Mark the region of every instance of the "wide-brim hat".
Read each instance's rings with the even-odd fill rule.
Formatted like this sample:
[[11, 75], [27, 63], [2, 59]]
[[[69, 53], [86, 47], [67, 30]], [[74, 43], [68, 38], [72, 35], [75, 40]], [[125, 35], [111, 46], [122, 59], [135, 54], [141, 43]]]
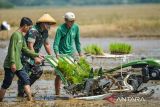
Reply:
[[48, 14], [43, 14], [37, 21], [37, 23], [48, 22], [46, 23], [56, 24], [56, 22], [54, 18]]

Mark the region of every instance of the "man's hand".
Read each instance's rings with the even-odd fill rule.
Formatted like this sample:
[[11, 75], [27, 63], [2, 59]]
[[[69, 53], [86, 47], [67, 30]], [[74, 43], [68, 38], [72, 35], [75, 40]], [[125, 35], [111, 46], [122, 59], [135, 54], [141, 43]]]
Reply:
[[39, 56], [34, 58], [35, 64], [40, 64], [44, 59], [44, 55], [40, 54], [39, 55]]
[[42, 61], [42, 59], [38, 57], [36, 57], [35, 59], [34, 57], [35, 64], [40, 64]]
[[40, 54], [39, 53], [38, 59], [39, 57], [42, 61], [44, 59], [44, 55]]
[[16, 65], [14, 64], [11, 65], [11, 70], [12, 72], [16, 72]]
[[59, 59], [60, 55], [58, 54], [56, 54], [56, 58]]
[[80, 51], [79, 53], [79, 56], [82, 57], [83, 57], [83, 55]]

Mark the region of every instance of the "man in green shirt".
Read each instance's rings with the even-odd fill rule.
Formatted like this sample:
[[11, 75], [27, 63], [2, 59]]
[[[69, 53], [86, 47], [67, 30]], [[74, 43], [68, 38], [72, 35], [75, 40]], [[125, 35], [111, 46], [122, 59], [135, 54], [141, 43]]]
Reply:
[[[56, 23], [55, 19], [53, 17], [46, 13], [47, 14], [44, 14], [37, 20], [36, 25], [32, 26], [30, 30], [26, 33], [25, 38], [25, 40], [29, 49], [35, 51], [37, 53], [39, 53], [42, 47], [43, 45], [45, 49], [47, 53], [47, 54], [51, 55], [52, 53], [50, 46], [49, 39], [48, 35], [49, 36], [48, 32], [50, 29], [51, 25], [55, 25]], [[35, 81], [39, 79], [43, 72], [43, 70], [41, 66], [34, 63], [38, 61], [39, 63], [39, 58], [34, 58], [34, 59], [30, 57], [24, 53], [22, 55], [22, 63], [26, 69], [26, 70], [30, 77], [30, 85], [32, 85]], [[23, 86], [21, 81], [19, 79], [18, 84], [18, 95], [19, 97], [23, 97], [24, 95], [24, 91]]]
[[[65, 23], [59, 26], [56, 32], [56, 33], [53, 46], [54, 51], [57, 58], [58, 58], [60, 54], [67, 54], [72, 56], [75, 54], [74, 43], [75, 45], [75, 46], [78, 52], [79, 56], [83, 55], [81, 53], [81, 46], [79, 38], [80, 38], [79, 28], [77, 24], [73, 22], [75, 22], [75, 14], [71, 12], [66, 12], [68, 13], [65, 13], [64, 17]], [[55, 83], [55, 87], [56, 95], [59, 95], [60, 93], [60, 78], [57, 74], [56, 76]]]
[[0, 101], [2, 101], [5, 94], [6, 90], [11, 84], [15, 74], [17, 75], [19, 79], [23, 82], [23, 85], [29, 101], [32, 101], [31, 91], [30, 86], [30, 82], [28, 74], [25, 71], [25, 69], [23, 69], [23, 66], [21, 62], [21, 53], [23, 52], [34, 58], [35, 57], [43, 58], [40, 55], [34, 52], [29, 50], [27, 47], [26, 43], [23, 36], [23, 33], [25, 33], [29, 30], [32, 25], [32, 21], [28, 18], [27, 17], [23, 17], [21, 20], [20, 24], [20, 28], [12, 34], [12, 35], [10, 39], [9, 47], [8, 48], [8, 52], [4, 62], [4, 66], [5, 74], [3, 82], [1, 87], [0, 94]]

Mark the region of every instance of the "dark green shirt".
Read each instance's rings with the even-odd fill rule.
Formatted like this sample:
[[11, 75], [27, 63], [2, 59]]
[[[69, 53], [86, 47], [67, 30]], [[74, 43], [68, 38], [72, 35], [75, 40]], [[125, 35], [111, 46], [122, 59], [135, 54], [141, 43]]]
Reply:
[[48, 31], [46, 30], [42, 30], [40, 26], [38, 24], [33, 26], [32, 27], [27, 33], [25, 37], [26, 42], [30, 42], [34, 43], [33, 49], [34, 47], [35, 52], [39, 53], [40, 50], [42, 46], [45, 42], [48, 42]]
[[[42, 46], [45, 42], [48, 42], [48, 31], [46, 30], [42, 30], [39, 24], [37, 24], [33, 26], [32, 27], [27, 33], [25, 36], [26, 43], [30, 42], [34, 43], [33, 47], [36, 53], [39, 53]], [[24, 53], [23, 53], [22, 57], [21, 60], [22, 58], [22, 63], [26, 63], [27, 61], [27, 63], [34, 64], [34, 60]]]
[[79, 38], [80, 38], [79, 28], [77, 24], [73, 24], [71, 28], [69, 30], [67, 27], [65, 23], [61, 25], [60, 25], [57, 30], [56, 33], [54, 41], [53, 48], [55, 53], [64, 54], [73, 54], [75, 52], [74, 45], [74, 43], [79, 54], [81, 51], [81, 46]]
[[10, 39], [9, 47], [8, 48], [8, 52], [4, 62], [4, 68], [11, 68], [11, 65], [14, 64], [16, 65], [16, 70], [18, 70], [22, 69], [23, 65], [22, 67], [21, 59], [21, 56], [22, 52], [23, 52], [31, 56], [32, 57], [37, 57], [38, 55], [39, 54], [35, 53], [27, 48], [27, 46], [22, 33], [17, 31], [13, 33]]

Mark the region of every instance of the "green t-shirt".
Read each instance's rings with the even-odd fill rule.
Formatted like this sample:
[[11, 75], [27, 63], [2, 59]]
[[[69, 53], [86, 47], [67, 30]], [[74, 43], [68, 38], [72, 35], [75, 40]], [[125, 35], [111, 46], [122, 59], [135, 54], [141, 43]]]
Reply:
[[56, 33], [54, 42], [53, 47], [55, 53], [64, 54], [73, 54], [75, 52], [74, 45], [75, 43], [75, 46], [79, 54], [81, 51], [81, 46], [79, 38], [80, 38], [79, 29], [78, 25], [77, 24], [73, 24], [71, 28], [69, 30], [67, 27], [65, 23], [61, 25], [60, 25], [57, 30]]
[[27, 46], [22, 33], [17, 31], [13, 33], [10, 39], [9, 47], [8, 48], [8, 52], [4, 62], [4, 68], [10, 68], [12, 64], [15, 64], [16, 66], [16, 70], [18, 70], [22, 69], [23, 65], [22, 67], [21, 59], [21, 55], [23, 51], [25, 53], [32, 57], [37, 57], [38, 55], [39, 54], [35, 53], [27, 48]]

